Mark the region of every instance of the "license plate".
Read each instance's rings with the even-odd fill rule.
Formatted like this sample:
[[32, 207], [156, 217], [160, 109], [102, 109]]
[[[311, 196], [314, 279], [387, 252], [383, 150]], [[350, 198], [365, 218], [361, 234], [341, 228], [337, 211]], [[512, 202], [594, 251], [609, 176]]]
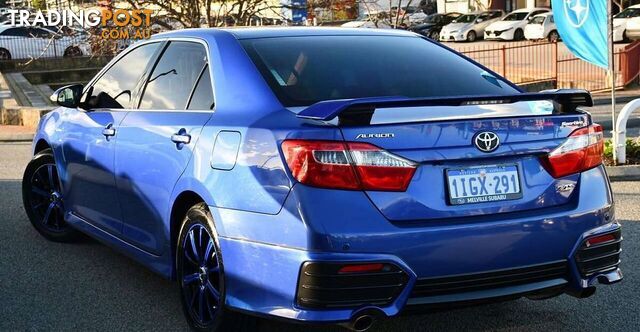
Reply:
[[470, 204], [511, 200], [522, 198], [522, 194], [517, 166], [513, 165], [495, 166], [477, 167], [462, 169], [450, 169], [446, 170], [446, 179], [448, 186], [449, 202], [454, 205]]

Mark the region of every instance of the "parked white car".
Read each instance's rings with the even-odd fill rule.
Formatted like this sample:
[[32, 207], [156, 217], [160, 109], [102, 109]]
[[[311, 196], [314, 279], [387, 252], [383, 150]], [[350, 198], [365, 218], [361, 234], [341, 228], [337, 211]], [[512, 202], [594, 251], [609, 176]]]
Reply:
[[613, 23], [614, 28], [613, 31], [613, 38], [615, 42], [628, 41], [629, 37], [627, 33], [628, 24], [633, 21], [640, 23], [640, 4], [638, 5], [631, 6], [614, 16]]
[[56, 33], [48, 29], [37, 27], [24, 27], [0, 26], [0, 60], [39, 58], [66, 56], [70, 57], [90, 54], [90, 47], [83, 39]]
[[524, 34], [526, 39], [531, 40], [539, 40], [546, 39], [552, 42], [557, 42], [560, 38], [554, 19], [553, 14], [550, 12], [541, 14], [534, 16], [531, 20], [526, 26], [524, 30]]
[[488, 26], [487, 27], [484, 32], [484, 40], [521, 40], [525, 38], [524, 31], [525, 28], [532, 18], [537, 15], [549, 12], [549, 9], [545, 8], [536, 8], [532, 9], [522, 9], [516, 10], [507, 15], [499, 21], [493, 23]]
[[440, 33], [440, 41], [465, 41], [472, 42], [483, 37], [485, 28], [492, 23], [499, 20], [504, 16], [504, 12], [501, 10], [488, 10], [490, 11], [476, 12], [463, 15], [458, 18], [451, 23], [443, 27]]

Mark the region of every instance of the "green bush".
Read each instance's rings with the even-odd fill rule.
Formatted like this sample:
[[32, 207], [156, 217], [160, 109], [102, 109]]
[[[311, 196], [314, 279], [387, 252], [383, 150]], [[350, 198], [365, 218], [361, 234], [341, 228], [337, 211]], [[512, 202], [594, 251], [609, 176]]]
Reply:
[[[626, 154], [627, 164], [640, 164], [640, 138], [628, 138], [626, 141]], [[613, 144], [611, 139], [605, 140], [604, 154], [607, 165], [613, 165]]]

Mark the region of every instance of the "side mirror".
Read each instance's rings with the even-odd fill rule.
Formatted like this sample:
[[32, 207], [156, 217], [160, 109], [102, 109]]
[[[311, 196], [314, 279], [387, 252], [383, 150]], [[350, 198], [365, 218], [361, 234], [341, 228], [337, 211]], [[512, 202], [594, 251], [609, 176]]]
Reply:
[[62, 87], [57, 90], [51, 95], [50, 100], [58, 105], [63, 107], [74, 108], [79, 105], [83, 89], [83, 85], [79, 84], [75, 84]]
[[476, 23], [480, 23], [484, 21], [483, 19], [479, 18], [476, 20]]

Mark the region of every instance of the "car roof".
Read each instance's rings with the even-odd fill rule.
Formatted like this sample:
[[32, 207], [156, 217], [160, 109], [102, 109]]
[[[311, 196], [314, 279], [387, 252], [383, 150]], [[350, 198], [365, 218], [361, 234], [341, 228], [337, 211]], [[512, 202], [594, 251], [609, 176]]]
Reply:
[[550, 10], [549, 12], [538, 14], [533, 17], [546, 16], [552, 16], [553, 14]]
[[354, 28], [334, 27], [262, 27], [258, 28], [246, 27], [238, 28], [209, 28], [187, 29], [165, 32], [153, 36], [157, 38], [184, 37], [197, 37], [204, 38], [211, 37], [217, 33], [227, 33], [233, 36], [237, 39], [254, 39], [263, 38], [286, 37], [317, 36], [339, 36], [343, 35], [358, 36], [417, 36], [413, 33], [405, 30], [389, 29]]
[[520, 9], [512, 11], [511, 13], [531, 12], [541, 10], [545, 10], [549, 11], [549, 8], [522, 8], [524, 9]]

